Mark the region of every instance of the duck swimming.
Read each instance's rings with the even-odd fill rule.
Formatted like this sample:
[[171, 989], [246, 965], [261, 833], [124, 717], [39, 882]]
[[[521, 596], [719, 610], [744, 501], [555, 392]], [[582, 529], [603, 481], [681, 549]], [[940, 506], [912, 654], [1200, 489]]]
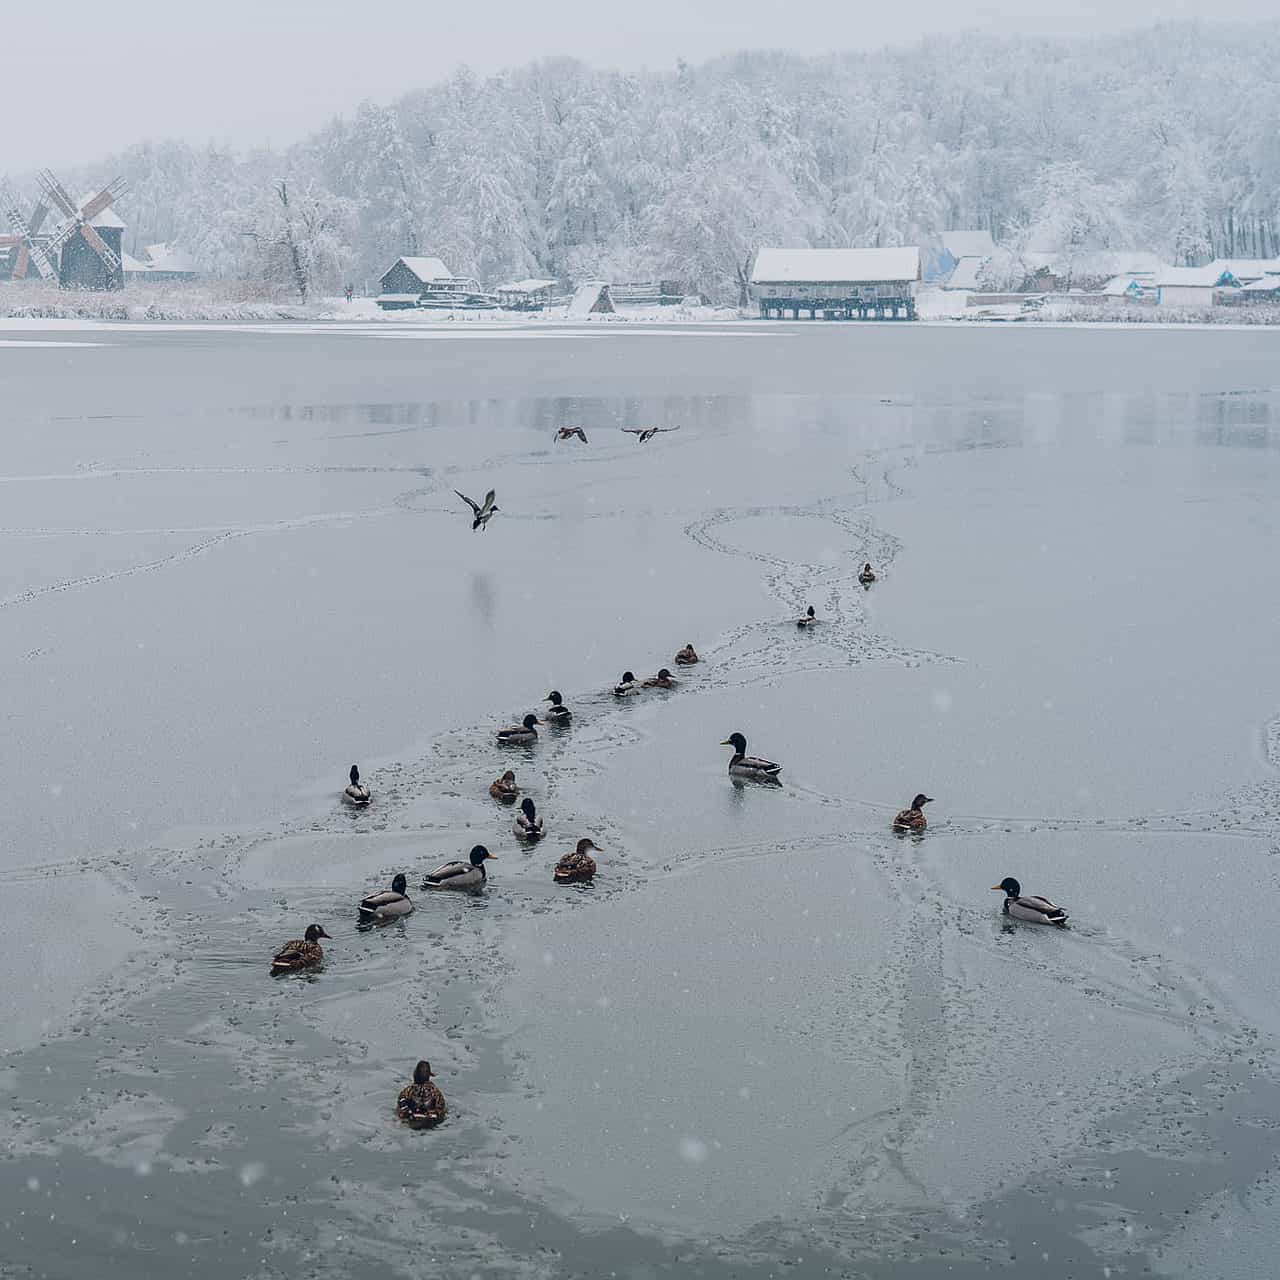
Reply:
[[353, 763], [349, 772], [349, 785], [344, 789], [343, 797], [346, 802], [359, 807], [367, 806], [371, 799], [371, 793], [367, 785], [361, 784], [358, 766]]
[[469, 889], [485, 885], [487, 878], [484, 862], [495, 857], [483, 846], [478, 844], [471, 851], [468, 862], [456, 860], [442, 864], [426, 875], [423, 884], [423, 889]]
[[897, 813], [892, 822], [893, 829], [897, 831], [923, 831], [927, 826], [927, 821], [923, 812], [923, 806], [933, 799], [921, 793], [916, 795], [909, 807]]
[[271, 966], [271, 974], [276, 975], [301, 971], [319, 966], [323, 961], [323, 951], [318, 939], [330, 937], [320, 925], [312, 924], [306, 929], [304, 938], [288, 941], [274, 956]]
[[514, 834], [522, 840], [532, 843], [542, 838], [544, 833], [542, 819], [537, 815], [534, 803], [531, 798], [527, 797], [521, 803], [521, 812], [517, 815], [513, 827]]
[[407, 886], [406, 877], [402, 874], [397, 874], [393, 879], [390, 889], [366, 897], [359, 905], [359, 913], [362, 921], [385, 921], [409, 914], [414, 910], [414, 905], [406, 892]]
[[643, 683], [643, 688], [656, 688], [668, 690], [673, 689], [677, 686], [677, 682], [666, 667], [660, 669], [656, 675], [647, 679]]
[[570, 709], [563, 705], [562, 695], [556, 690], [552, 690], [547, 696], [545, 700], [552, 704], [545, 714], [546, 723], [556, 725], [567, 725], [573, 717]]
[[1044, 897], [1032, 895], [1022, 896], [1020, 883], [1012, 877], [1007, 877], [998, 885], [991, 887], [995, 891], [1003, 891], [1006, 895], [1003, 906], [1003, 914], [1024, 921], [1065, 927], [1069, 914]]
[[413, 1083], [404, 1087], [398, 1095], [396, 1109], [400, 1119], [415, 1128], [427, 1128], [437, 1126], [447, 1115], [447, 1106], [443, 1095], [438, 1087], [431, 1082], [433, 1074], [429, 1061], [420, 1060], [415, 1068]]
[[508, 770], [490, 784], [489, 792], [492, 797], [501, 803], [513, 804], [519, 792], [514, 771]]
[[877, 576], [873, 570], [870, 562], [866, 562], [859, 573], [858, 578], [859, 583], [865, 586], [871, 585], [877, 581]]
[[578, 840], [575, 850], [566, 854], [558, 861], [553, 874], [556, 883], [565, 884], [587, 881], [593, 878], [597, 868], [595, 860], [590, 856], [590, 850], [601, 851], [589, 837]]
[[798, 619], [796, 623], [798, 628], [807, 628], [816, 625], [817, 620], [815, 614], [814, 606], [809, 606], [805, 614]]
[[728, 771], [731, 776], [743, 777], [759, 781], [775, 782], [779, 780], [781, 765], [764, 758], [746, 755], [747, 742], [743, 734], [734, 732], [720, 745], [731, 745], [734, 749], [734, 754], [729, 763]]
[[639, 692], [640, 687], [637, 683], [634, 674], [630, 671], [625, 671], [620, 682], [612, 688], [615, 697], [625, 697], [633, 695]]
[[536, 725], [540, 722], [534, 714], [530, 713], [524, 717], [521, 725], [504, 728], [498, 731], [496, 737], [500, 745], [527, 745], [537, 740], [538, 736]]
[[693, 665], [699, 663], [699, 657], [691, 643], [688, 644], [675, 655], [674, 660], [677, 665]]

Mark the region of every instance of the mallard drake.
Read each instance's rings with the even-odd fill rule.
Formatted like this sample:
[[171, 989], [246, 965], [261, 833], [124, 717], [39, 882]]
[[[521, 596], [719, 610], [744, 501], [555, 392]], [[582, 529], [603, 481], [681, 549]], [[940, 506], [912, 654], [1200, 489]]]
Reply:
[[486, 529], [489, 521], [494, 513], [501, 509], [495, 505], [495, 490], [491, 489], [486, 493], [483, 504], [478, 504], [466, 495], [455, 489], [455, 493], [466, 502], [473, 512], [473, 532], [479, 530]]
[[1007, 877], [998, 885], [991, 887], [995, 891], [1003, 891], [1006, 895], [1003, 906], [1003, 914], [1024, 921], [1065, 927], [1069, 914], [1044, 897], [1032, 895], [1022, 896], [1020, 883], [1012, 877]]
[[476, 845], [471, 851], [468, 862], [452, 861], [442, 864], [426, 875], [423, 884], [423, 889], [468, 889], [485, 885], [487, 878], [484, 862], [495, 857], [483, 845]]
[[362, 900], [359, 906], [360, 917], [366, 921], [380, 921], [393, 919], [411, 913], [414, 909], [414, 905], [406, 893], [407, 885], [406, 877], [402, 874], [397, 874], [393, 879], [390, 889], [369, 896]]
[[674, 660], [677, 665], [693, 665], [699, 663], [699, 657], [691, 643], [688, 644], [675, 655]]
[[731, 745], [734, 749], [734, 754], [729, 763], [728, 771], [731, 776], [743, 777], [761, 781], [775, 782], [779, 780], [781, 765], [766, 759], [746, 754], [747, 743], [743, 734], [734, 732], [720, 745]]
[[276, 975], [301, 971], [319, 966], [323, 961], [323, 950], [318, 940], [330, 937], [320, 925], [314, 924], [307, 927], [303, 938], [287, 941], [274, 956], [271, 966], [271, 974]]
[[677, 682], [666, 667], [660, 669], [656, 675], [647, 679], [643, 683], [643, 688], [655, 688], [668, 690], [673, 689], [677, 686]]
[[420, 1060], [415, 1068], [413, 1083], [404, 1087], [398, 1095], [396, 1107], [398, 1118], [415, 1128], [426, 1128], [433, 1127], [445, 1119], [447, 1112], [446, 1101], [440, 1089], [431, 1082], [434, 1074], [428, 1061]]
[[513, 827], [514, 834], [520, 839], [532, 843], [542, 838], [544, 832], [542, 819], [537, 815], [534, 803], [531, 798], [527, 797], [521, 803], [521, 812], [517, 815]]
[[624, 432], [635, 435], [638, 443], [646, 443], [657, 434], [678, 430], [679, 425], [670, 427], [657, 427], [639, 428], [633, 427], [621, 428]]
[[597, 869], [595, 860], [590, 856], [590, 850], [601, 851], [589, 837], [578, 840], [575, 850], [566, 854], [558, 861], [553, 874], [556, 883], [565, 884], [586, 881], [592, 879]]
[[509, 804], [514, 802], [519, 792], [514, 771], [508, 770], [490, 784], [489, 793], [496, 801]]
[[572, 715], [570, 709], [563, 705], [562, 696], [558, 690], [553, 690], [547, 695], [546, 699], [551, 705], [545, 714], [545, 722], [555, 725], [566, 725], [571, 721]]
[[358, 807], [367, 806], [371, 800], [371, 793], [368, 787], [360, 782], [360, 773], [357, 765], [353, 764], [349, 772], [349, 785], [344, 789], [343, 797], [346, 802]]
[[521, 725], [504, 728], [497, 732], [497, 741], [502, 745], [527, 745], [536, 741], [538, 737], [536, 725], [541, 723], [535, 715], [531, 713], [524, 717]]
[[555, 439], [560, 442], [571, 440], [576, 437], [583, 443], [588, 443], [584, 429], [580, 426], [562, 426], [556, 432]]
[[870, 562], [866, 562], [859, 573], [858, 578], [859, 583], [865, 586], [873, 584], [877, 581], [877, 576], [873, 570]]
[[815, 614], [815, 610], [813, 606], [809, 606], [805, 614], [800, 617], [796, 622], [797, 628], [807, 628], [816, 625], [817, 620]]
[[900, 831], [923, 831], [927, 826], [927, 821], [923, 812], [923, 806], [933, 799], [921, 793], [916, 795], [909, 807], [897, 813], [892, 822], [893, 829]]
[[639, 693], [640, 687], [631, 671], [625, 671], [619, 683], [615, 685], [612, 692], [617, 697], [626, 697]]

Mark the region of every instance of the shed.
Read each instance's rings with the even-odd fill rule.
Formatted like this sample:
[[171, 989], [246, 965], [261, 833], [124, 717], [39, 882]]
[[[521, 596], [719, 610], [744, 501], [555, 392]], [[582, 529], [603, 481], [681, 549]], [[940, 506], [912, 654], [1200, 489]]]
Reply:
[[751, 285], [763, 318], [785, 318], [788, 312], [798, 320], [805, 311], [811, 318], [840, 319], [863, 318], [915, 318], [914, 286], [920, 277], [921, 250], [915, 246], [890, 248], [800, 249], [761, 248], [753, 265]]
[[507, 309], [523, 311], [534, 311], [543, 309], [550, 301], [556, 281], [538, 278], [531, 278], [501, 285], [495, 291], [500, 305]]
[[569, 319], [583, 319], [595, 314], [613, 314], [615, 310], [608, 283], [596, 281], [582, 283], [578, 286], [569, 304], [567, 315]]
[[453, 280], [451, 274], [441, 259], [433, 257], [400, 257], [380, 278], [380, 293], [386, 295], [399, 295], [412, 294], [416, 297], [433, 285]]
[[1240, 291], [1243, 298], [1249, 301], [1273, 301], [1280, 300], [1280, 272], [1273, 274], [1265, 275], [1243, 286]]
[[1205, 267], [1166, 267], [1156, 276], [1157, 304], [1162, 306], [1211, 307], [1214, 302], [1214, 291], [1223, 277], [1223, 273], [1212, 264]]
[[1280, 274], [1280, 259], [1215, 259], [1208, 267], [1220, 271], [1220, 284], [1226, 286], [1233, 285], [1243, 287], [1269, 275]]
[[125, 276], [127, 281], [166, 282], [189, 281], [197, 279], [202, 273], [198, 263], [186, 252], [171, 244], [161, 243], [147, 246], [142, 258], [138, 259], [126, 253], [122, 255]]

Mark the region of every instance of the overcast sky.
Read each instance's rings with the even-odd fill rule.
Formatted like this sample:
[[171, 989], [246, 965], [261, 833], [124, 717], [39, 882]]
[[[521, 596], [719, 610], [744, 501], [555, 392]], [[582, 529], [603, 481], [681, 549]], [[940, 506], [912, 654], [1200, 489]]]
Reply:
[[896, 0], [872, 5], [841, 0], [644, 0], [636, 4], [586, 0], [484, 0], [472, 4], [403, 0], [219, 0], [215, 3], [176, 3], [172, 0], [72, 0], [50, 7], [6, 5], [0, 48], [0, 173], [92, 161], [135, 141], [172, 137], [238, 146], [286, 145], [367, 98], [386, 102], [410, 89], [440, 79], [462, 62], [484, 73], [552, 54], [570, 54], [597, 66], [668, 68], [680, 57], [693, 62], [745, 48], [782, 48], [805, 53], [874, 48], [964, 30], [1083, 35], [1179, 19], [1250, 20], [1280, 16], [1279, 0]]

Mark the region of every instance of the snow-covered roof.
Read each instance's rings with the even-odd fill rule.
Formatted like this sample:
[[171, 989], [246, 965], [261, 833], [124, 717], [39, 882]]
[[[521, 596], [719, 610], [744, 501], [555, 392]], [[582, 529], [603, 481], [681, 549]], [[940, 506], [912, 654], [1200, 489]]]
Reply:
[[1215, 259], [1209, 266], [1219, 271], [1220, 275], [1228, 273], [1242, 284], [1261, 278], [1267, 275], [1280, 273], [1280, 259]]
[[424, 282], [452, 279], [452, 275], [441, 259], [437, 257], [411, 257], [401, 256], [393, 266], [402, 263], [409, 268], [418, 279]]
[[919, 279], [920, 272], [920, 251], [918, 247], [889, 248], [809, 249], [761, 248], [757, 254], [752, 275], [752, 283], [801, 283], [848, 282], [871, 283]]
[[983, 258], [991, 256], [995, 251], [995, 245], [990, 232], [985, 230], [954, 230], [941, 233], [940, 239], [944, 248], [955, 258], [978, 257]]
[[143, 273], [149, 269], [147, 264], [136, 259], [125, 250], [121, 255], [122, 269], [127, 274], [136, 274]]
[[541, 291], [555, 286], [556, 280], [532, 278], [500, 285], [495, 292], [504, 293], [529, 293]]
[[1273, 292], [1280, 291], [1280, 272], [1264, 275], [1242, 287], [1242, 292]]
[[1152, 283], [1151, 277], [1132, 273], [1126, 273], [1114, 277], [1105, 284], [1102, 291], [1107, 296], [1119, 297], [1123, 296], [1135, 287], [1141, 288]]
[[978, 275], [986, 264], [986, 258], [974, 256], [967, 256], [961, 258], [942, 287], [946, 289], [952, 289], [975, 290], [979, 288]]
[[146, 251], [150, 269], [154, 271], [199, 274], [200, 267], [193, 257], [178, 247], [167, 243], [147, 245]]
[[[114, 228], [123, 229], [125, 224], [114, 211], [113, 207], [109, 205], [90, 220], [90, 225], [96, 228]], [[78, 209], [82, 209], [100, 193], [96, 191], [90, 191], [80, 196], [76, 203]]]
[[1203, 267], [1165, 267], [1158, 276], [1156, 283], [1161, 287], [1198, 287], [1210, 289], [1216, 286], [1223, 273], [1214, 263]]
[[599, 303], [601, 311], [613, 311], [608, 282], [590, 281], [581, 284], [577, 287], [569, 305], [567, 314], [569, 318], [583, 318], [593, 313]]

